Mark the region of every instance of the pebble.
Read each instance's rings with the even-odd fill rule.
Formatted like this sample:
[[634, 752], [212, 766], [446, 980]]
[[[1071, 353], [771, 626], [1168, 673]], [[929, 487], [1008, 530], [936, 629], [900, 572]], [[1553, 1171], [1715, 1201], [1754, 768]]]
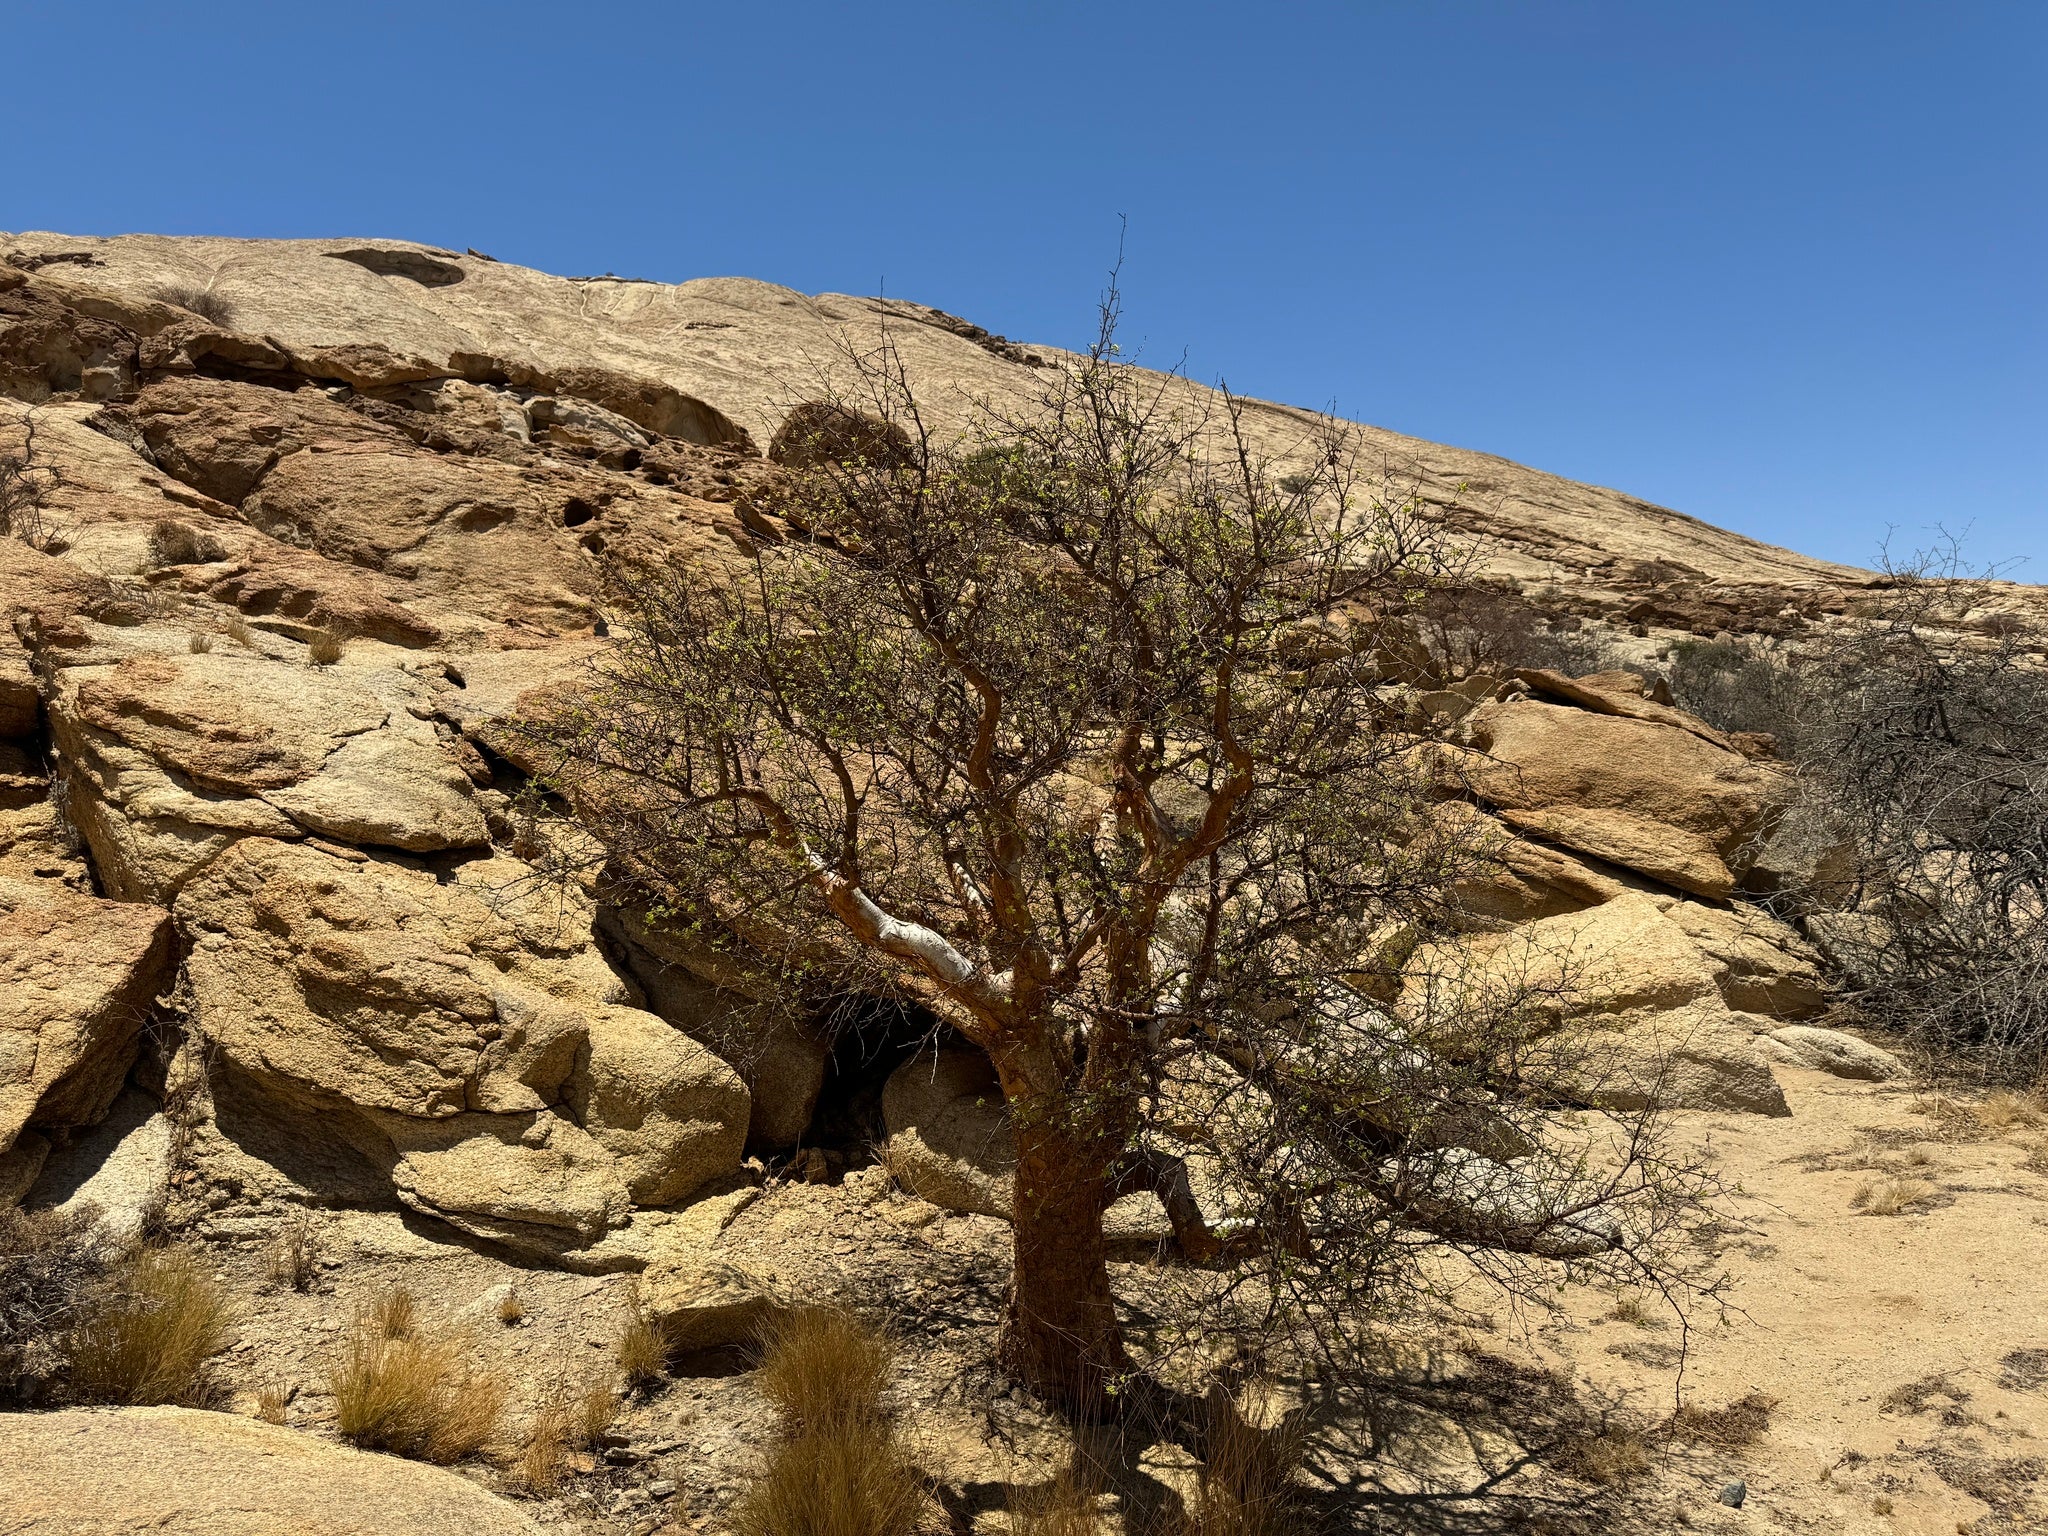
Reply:
[[647, 1484], [647, 1492], [656, 1499], [666, 1499], [675, 1495], [678, 1486], [672, 1480], [658, 1479]]
[[1741, 1508], [1745, 1502], [1747, 1490], [1745, 1480], [1735, 1480], [1724, 1485], [1718, 1496], [1718, 1502], [1732, 1508]]

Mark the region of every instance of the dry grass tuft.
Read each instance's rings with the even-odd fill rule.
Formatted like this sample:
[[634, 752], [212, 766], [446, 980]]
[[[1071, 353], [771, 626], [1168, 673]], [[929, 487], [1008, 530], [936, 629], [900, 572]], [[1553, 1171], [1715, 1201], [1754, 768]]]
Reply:
[[1851, 1206], [1866, 1215], [1879, 1216], [1894, 1216], [1902, 1214], [1925, 1202], [1937, 1192], [1935, 1185], [1926, 1180], [1899, 1176], [1888, 1176], [1864, 1183], [1851, 1198]]
[[202, 631], [192, 631], [188, 637], [188, 651], [193, 654], [206, 654], [212, 651], [214, 645], [213, 636]]
[[499, 1426], [508, 1393], [502, 1379], [465, 1361], [462, 1342], [452, 1338], [427, 1338], [412, 1332], [397, 1336], [381, 1330], [373, 1316], [361, 1322], [327, 1381], [336, 1403], [336, 1427], [344, 1437], [361, 1446], [446, 1465], [473, 1455], [489, 1442]]
[[547, 1399], [534, 1414], [510, 1470], [518, 1485], [531, 1494], [544, 1495], [559, 1487], [570, 1471], [572, 1450], [601, 1451], [616, 1416], [619, 1403], [611, 1386], [597, 1382], [573, 1398], [559, 1392]]
[[256, 644], [256, 631], [241, 616], [237, 615], [228, 619], [222, 626], [222, 632], [237, 643], [244, 646], [253, 648]]
[[508, 1327], [518, 1323], [525, 1317], [525, 1309], [516, 1291], [508, 1291], [498, 1304], [495, 1314], [499, 1322]]
[[878, 1417], [861, 1417], [842, 1422], [829, 1432], [795, 1435], [779, 1444], [731, 1516], [734, 1536], [910, 1536], [918, 1524], [923, 1500], [922, 1487], [891, 1424]]
[[516, 1483], [526, 1491], [537, 1496], [546, 1495], [560, 1486], [568, 1474], [569, 1412], [557, 1397], [544, 1403], [532, 1418], [510, 1470]]
[[1196, 1496], [1185, 1520], [1184, 1536], [1297, 1536], [1303, 1529], [1299, 1476], [1305, 1449], [1304, 1435], [1293, 1419], [1266, 1430], [1248, 1424], [1227, 1405], [1213, 1410], [1204, 1441], [1204, 1462]]
[[280, 1426], [286, 1423], [287, 1409], [294, 1395], [291, 1389], [273, 1384], [260, 1388], [256, 1397], [256, 1416], [264, 1422]]
[[1606, 1319], [1645, 1329], [1661, 1329], [1668, 1326], [1668, 1320], [1651, 1309], [1640, 1295], [1628, 1294], [1619, 1298], [1605, 1315]]
[[1603, 1487], [1632, 1481], [1647, 1473], [1652, 1464], [1649, 1445], [1644, 1436], [1631, 1426], [1617, 1424], [1609, 1426], [1599, 1434], [1576, 1437], [1565, 1445], [1557, 1463], [1560, 1470], [1581, 1481]]
[[853, 1316], [827, 1308], [806, 1308], [789, 1313], [772, 1326], [764, 1341], [766, 1347], [755, 1377], [756, 1388], [773, 1405], [790, 1433], [828, 1431], [841, 1422], [874, 1413], [890, 1380], [895, 1358], [890, 1342]]
[[661, 1331], [645, 1310], [636, 1290], [630, 1297], [628, 1315], [615, 1340], [614, 1357], [625, 1387], [630, 1391], [647, 1391], [661, 1380], [667, 1364], [667, 1345]]
[[1676, 1440], [1728, 1449], [1740, 1449], [1752, 1445], [1766, 1433], [1778, 1399], [1759, 1392], [1752, 1392], [1717, 1409], [1703, 1409], [1694, 1404], [1683, 1404], [1673, 1415], [1667, 1426], [1670, 1437]]
[[266, 1274], [273, 1283], [301, 1293], [308, 1291], [317, 1277], [319, 1252], [318, 1230], [310, 1213], [302, 1210], [292, 1215], [266, 1252]]
[[847, 1315], [816, 1309], [798, 1312], [769, 1332], [756, 1383], [778, 1410], [780, 1436], [731, 1518], [735, 1536], [907, 1536], [917, 1527], [924, 1504], [923, 1487], [883, 1398], [894, 1353], [885, 1339]]
[[2015, 1130], [2038, 1128], [2048, 1119], [2040, 1099], [2035, 1093], [1995, 1090], [1971, 1108], [1981, 1127], [1991, 1134], [2005, 1134]]
[[1101, 1527], [1098, 1515], [1099, 1481], [1069, 1465], [1042, 1489], [1029, 1490], [1013, 1489], [1008, 1513], [1011, 1536], [1096, 1536]]
[[308, 657], [313, 664], [319, 666], [330, 666], [340, 662], [344, 653], [344, 642], [331, 633], [322, 633], [314, 637], [308, 644]]
[[385, 1339], [400, 1339], [410, 1336], [417, 1326], [417, 1305], [412, 1293], [405, 1286], [396, 1286], [383, 1293], [363, 1311], [360, 1321], [365, 1329]]
[[206, 1363], [221, 1347], [229, 1319], [225, 1296], [194, 1254], [182, 1249], [149, 1249], [137, 1254], [116, 1272], [90, 1304], [68, 1341], [71, 1392], [80, 1401], [136, 1406], [195, 1402], [201, 1397]]
[[611, 1386], [600, 1383], [588, 1387], [574, 1404], [570, 1427], [576, 1444], [585, 1449], [594, 1451], [601, 1448], [616, 1419], [619, 1406], [618, 1400]]

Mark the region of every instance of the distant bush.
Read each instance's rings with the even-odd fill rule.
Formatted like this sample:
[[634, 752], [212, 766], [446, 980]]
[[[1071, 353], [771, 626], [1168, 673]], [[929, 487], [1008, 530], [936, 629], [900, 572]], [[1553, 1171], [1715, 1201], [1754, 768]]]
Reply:
[[35, 463], [36, 422], [32, 413], [26, 422], [20, 446], [0, 452], [0, 537], [13, 538], [41, 551], [48, 549], [53, 537], [43, 510], [54, 479], [50, 470]]
[[344, 653], [344, 645], [341, 639], [331, 633], [322, 633], [315, 636], [308, 644], [308, 658], [316, 666], [330, 666], [340, 661]]
[[1898, 572], [1838, 645], [1819, 662], [1802, 736], [1804, 808], [1853, 852], [1853, 911], [1828, 924], [1827, 950], [1845, 973], [1848, 998], [1870, 1022], [1904, 1033], [1935, 1071], [2027, 1086], [2048, 1075], [2048, 674], [2018, 635], [1971, 633], [1962, 618], [1986, 601], [1981, 580], [1956, 576], [1953, 565]]
[[1802, 718], [1809, 712], [1811, 682], [1782, 655], [1750, 639], [1724, 639], [1680, 641], [1674, 647], [1666, 674], [1675, 704], [1723, 731], [1765, 733], [1775, 738], [1782, 756], [1797, 757], [1803, 746]]
[[166, 284], [158, 289], [157, 296], [161, 301], [174, 305], [223, 327], [233, 327], [236, 311], [232, 303], [223, 295], [214, 292], [209, 285], [186, 282]]
[[82, 1315], [114, 1257], [99, 1234], [94, 1215], [51, 1210], [34, 1212], [0, 1208], [0, 1405], [21, 1403], [35, 1396], [37, 1387], [59, 1374], [65, 1362], [67, 1336]]

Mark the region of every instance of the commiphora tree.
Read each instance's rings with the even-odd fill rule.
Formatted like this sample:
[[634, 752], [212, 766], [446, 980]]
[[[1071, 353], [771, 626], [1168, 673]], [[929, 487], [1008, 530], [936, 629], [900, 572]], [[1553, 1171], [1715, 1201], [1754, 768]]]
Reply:
[[1562, 1154], [1545, 1134], [1550, 1103], [1523, 1082], [1544, 1014], [1524, 996], [1402, 999], [1401, 965], [1419, 941], [1456, 923], [1454, 884], [1479, 854], [1432, 805], [1434, 763], [1386, 699], [1375, 619], [1416, 601], [1447, 569], [1446, 542], [1412, 506], [1369, 494], [1339, 423], [1316, 439], [1313, 470], [1279, 477], [1253, 449], [1238, 405], [1225, 395], [1213, 418], [1184, 414], [1193, 391], [1118, 359], [1112, 298], [1097, 345], [1050, 376], [1035, 410], [986, 410], [954, 437], [933, 428], [891, 351], [865, 359], [860, 397], [813, 413], [820, 443], [766, 506], [794, 536], [758, 549], [742, 578], [694, 569], [617, 569], [621, 630], [580, 699], [533, 732], [556, 753], [546, 777], [603, 845], [610, 888], [710, 943], [733, 943], [808, 979], [916, 1000], [989, 1055], [1016, 1135], [1014, 1271], [1001, 1350], [1007, 1367], [1040, 1390], [1082, 1408], [1099, 1404], [1129, 1363], [1106, 1258], [1103, 1213], [1120, 1195], [1156, 1190], [1189, 1262], [1256, 1284], [1269, 1314], [1297, 1305], [1332, 1323], [1412, 1267], [1422, 1244], [1645, 1270], [1685, 1190], [1652, 1150], [1647, 1116]]

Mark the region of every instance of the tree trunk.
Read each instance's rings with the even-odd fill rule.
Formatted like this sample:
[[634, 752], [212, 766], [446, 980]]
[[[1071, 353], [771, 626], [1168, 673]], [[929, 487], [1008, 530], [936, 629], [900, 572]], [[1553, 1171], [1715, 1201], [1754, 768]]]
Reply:
[[1026, 1112], [1017, 1117], [1018, 1160], [1013, 1197], [1014, 1271], [1002, 1347], [1003, 1363], [1040, 1395], [1078, 1412], [1098, 1415], [1106, 1405], [1106, 1387], [1128, 1368], [1108, 1277], [1103, 1222], [1109, 1165], [1096, 1137], [1077, 1137], [1047, 1117]]

